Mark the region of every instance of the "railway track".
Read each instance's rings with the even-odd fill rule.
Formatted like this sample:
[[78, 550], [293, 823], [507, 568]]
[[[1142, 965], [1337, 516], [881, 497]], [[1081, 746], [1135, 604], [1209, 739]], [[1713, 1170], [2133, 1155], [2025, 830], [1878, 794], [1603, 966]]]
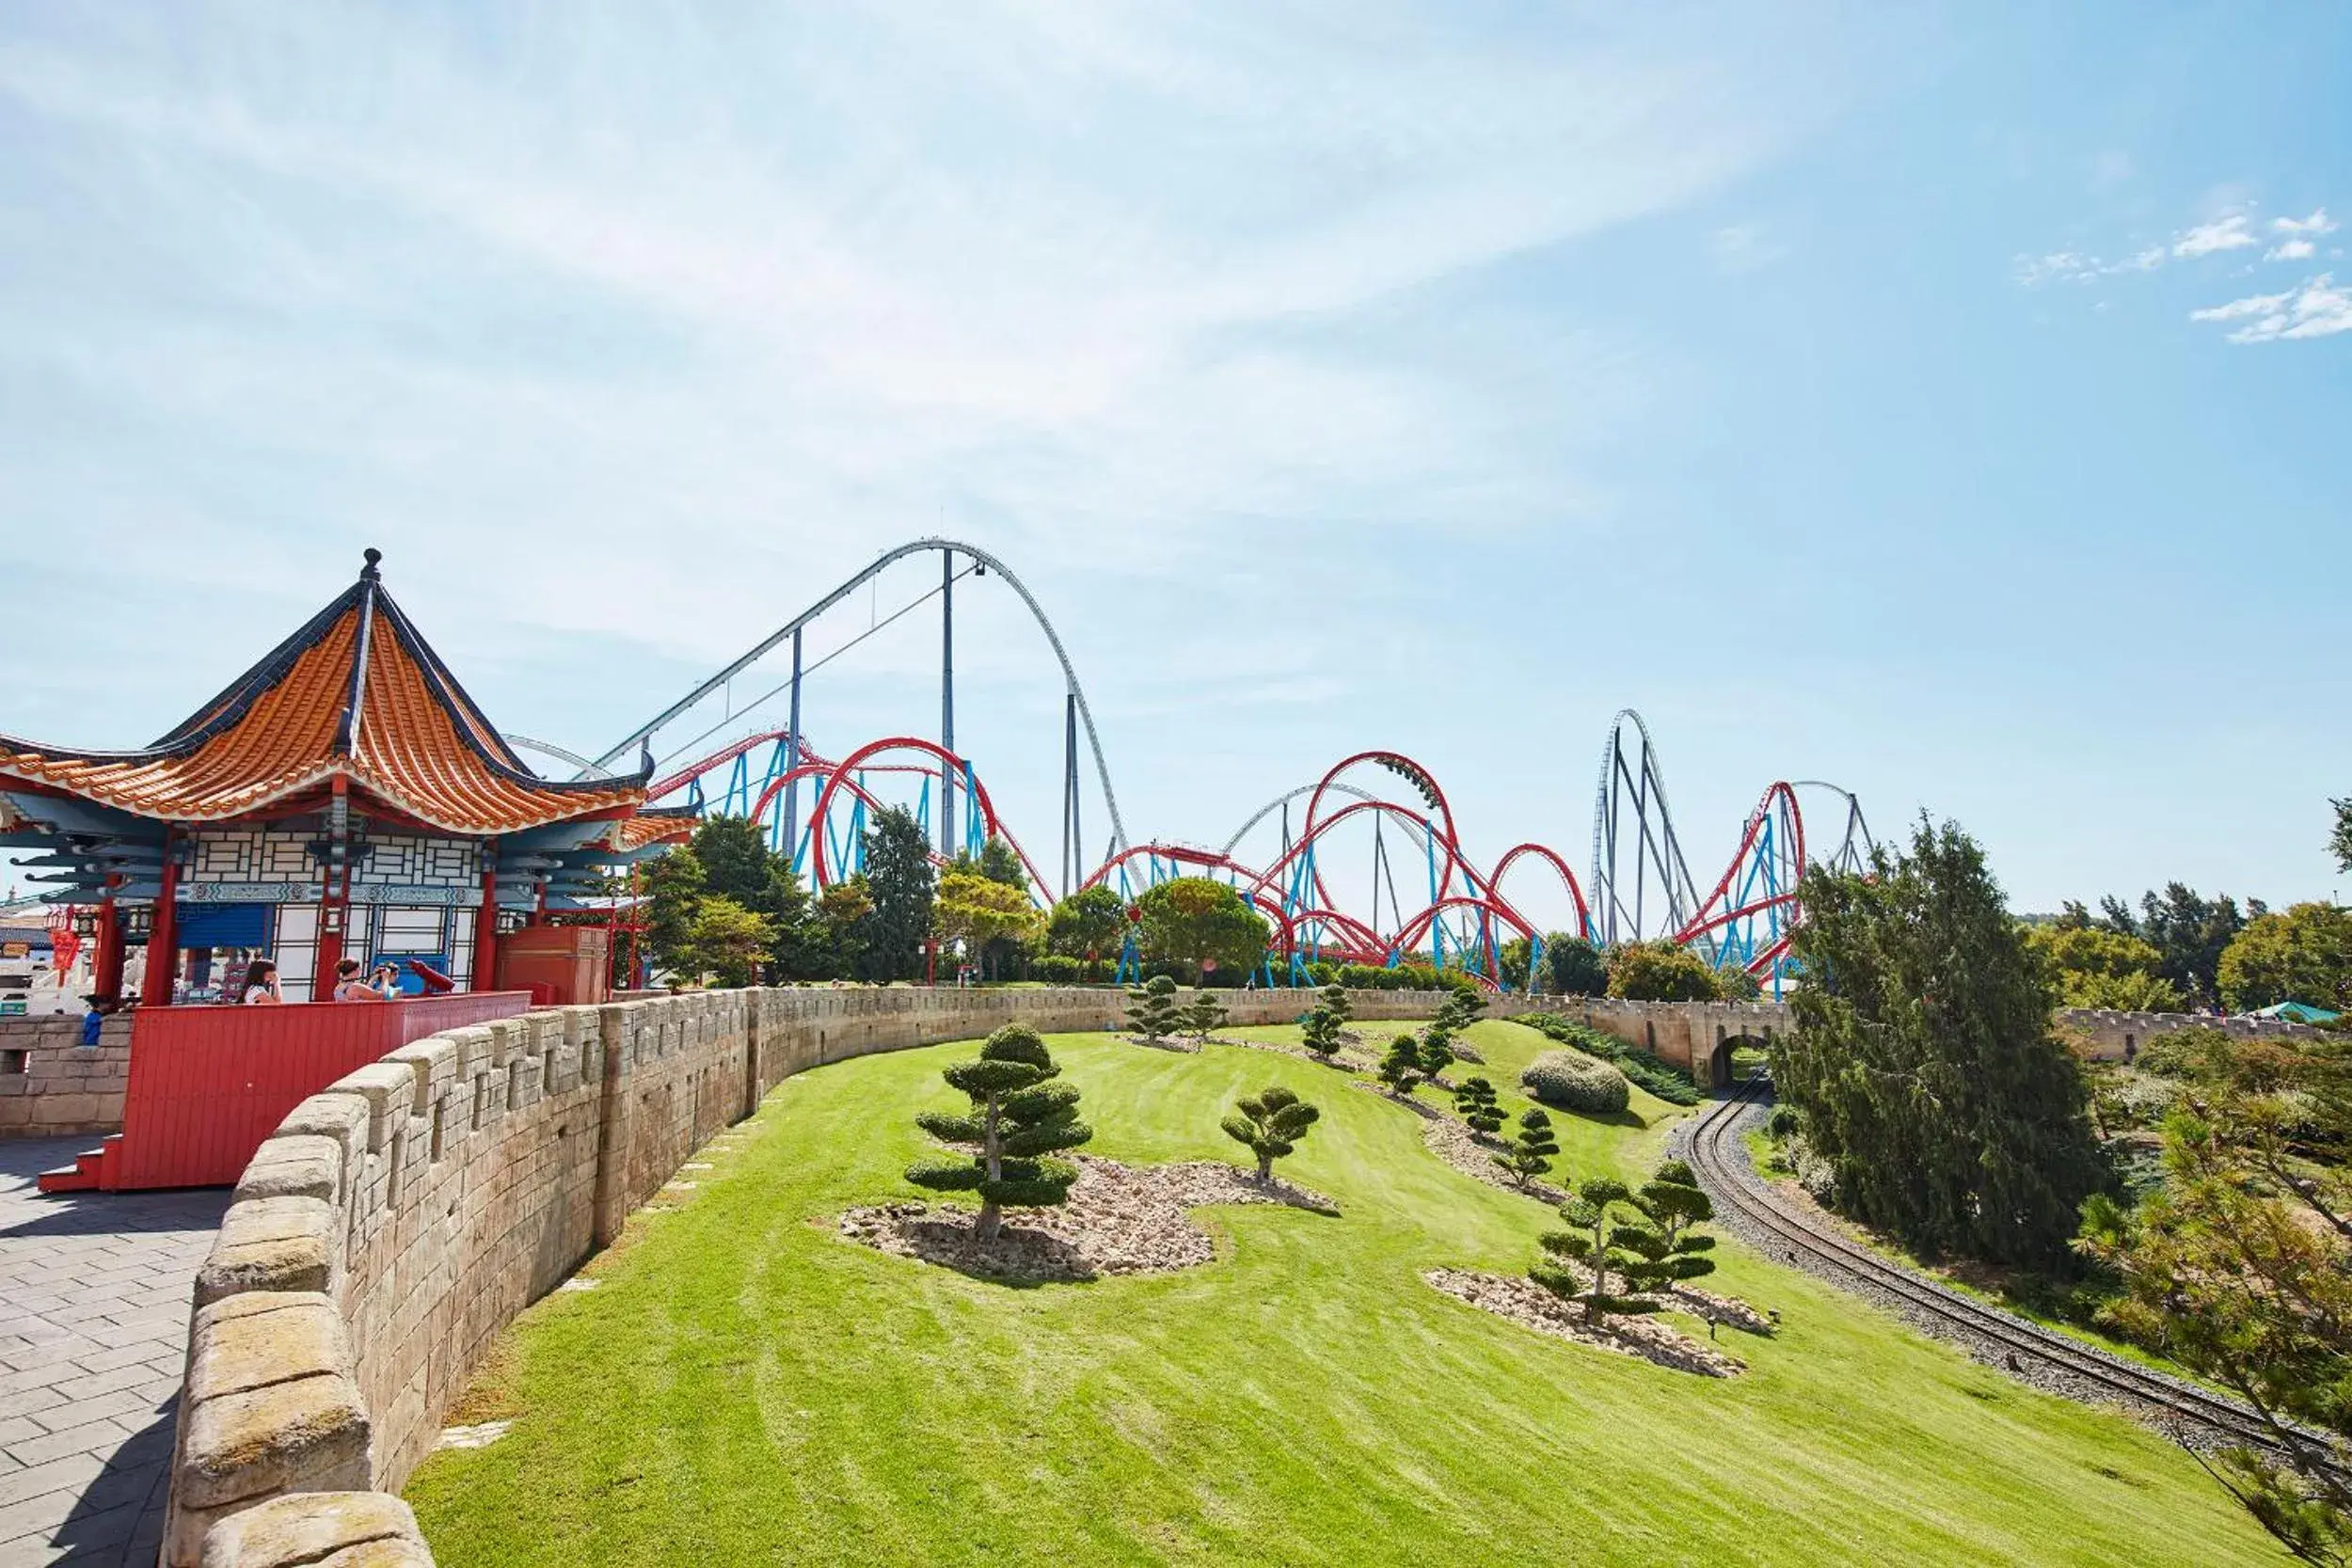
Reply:
[[1945, 1338], [1956, 1339], [2024, 1377], [2038, 1369], [2056, 1375], [2036, 1379], [2081, 1398], [2121, 1402], [2171, 1424], [2217, 1441], [2276, 1450], [2280, 1444], [2271, 1430], [2252, 1411], [2232, 1401], [2122, 1360], [1923, 1277], [1849, 1241], [1811, 1217], [1779, 1203], [1763, 1187], [1741, 1148], [1727, 1152], [1724, 1145], [1769, 1080], [1760, 1076], [1750, 1079], [1703, 1115], [1690, 1134], [1686, 1157], [1716, 1203], [1760, 1234], [1831, 1275], [1859, 1282]]

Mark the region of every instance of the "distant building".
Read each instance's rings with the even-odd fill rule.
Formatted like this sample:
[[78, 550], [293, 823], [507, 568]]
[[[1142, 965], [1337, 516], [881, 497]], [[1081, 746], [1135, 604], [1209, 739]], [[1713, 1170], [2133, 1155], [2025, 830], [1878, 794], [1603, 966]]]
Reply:
[[651, 761], [632, 776], [560, 782], [538, 777], [503, 740], [384, 588], [373, 549], [357, 582], [185, 721], [148, 747], [105, 752], [0, 737], [0, 848], [41, 851], [24, 864], [25, 881], [48, 885], [42, 903], [71, 905], [87, 946], [91, 990], [106, 999], [135, 990], [149, 1006], [234, 988], [231, 968], [257, 955], [274, 958], [287, 1001], [326, 997], [341, 958], [420, 964], [474, 990], [491, 989], [501, 925], [535, 924], [599, 891], [601, 877], [691, 829], [686, 814], [644, 809]]

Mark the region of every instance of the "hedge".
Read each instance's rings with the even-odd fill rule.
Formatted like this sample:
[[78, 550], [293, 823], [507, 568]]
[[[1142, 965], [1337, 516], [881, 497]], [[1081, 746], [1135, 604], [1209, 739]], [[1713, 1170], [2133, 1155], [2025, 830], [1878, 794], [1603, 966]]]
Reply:
[[1533, 1098], [1549, 1106], [1590, 1115], [1613, 1115], [1628, 1109], [1631, 1088], [1626, 1076], [1611, 1064], [1574, 1050], [1556, 1050], [1541, 1053], [1521, 1074], [1521, 1085]]

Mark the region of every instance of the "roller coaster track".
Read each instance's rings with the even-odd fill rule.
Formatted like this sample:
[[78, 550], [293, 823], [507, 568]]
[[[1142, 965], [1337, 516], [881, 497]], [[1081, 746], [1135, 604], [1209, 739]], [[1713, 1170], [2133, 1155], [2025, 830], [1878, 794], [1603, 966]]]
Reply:
[[1730, 1148], [1743, 1114], [1771, 1081], [1759, 1075], [1749, 1078], [1705, 1112], [1689, 1137], [1687, 1159], [1716, 1204], [1791, 1253], [1820, 1265], [1833, 1280], [1862, 1286], [1947, 1336], [1998, 1358], [2012, 1370], [2024, 1371], [2026, 1361], [2054, 1373], [2066, 1386], [2096, 1398], [2119, 1401], [2169, 1422], [2234, 1444], [2277, 1450], [2290, 1441], [2246, 1405], [2116, 1357], [1934, 1282], [1851, 1242], [1818, 1219], [1776, 1199], [1756, 1177], [1743, 1152]]
[[[514, 743], [568, 764], [582, 777], [601, 776], [669, 738], [649, 800], [681, 796], [695, 806], [766, 821], [771, 838], [821, 886], [845, 870], [818, 835], [832, 805], [842, 801], [857, 822], [885, 805], [863, 782], [867, 772], [900, 783], [928, 778], [913, 809], [923, 818], [935, 796], [933, 859], [974, 852], [989, 834], [1015, 841], [953, 736], [953, 586], [960, 578], [995, 573], [1018, 596], [1047, 640], [1066, 684], [1061, 890], [1106, 881], [1130, 895], [1137, 868], [1152, 881], [1184, 873], [1222, 875], [1279, 925], [1287, 942], [1361, 963], [1399, 962], [1425, 948], [1431, 961], [1466, 963], [1499, 984], [1499, 945], [1516, 937], [1537, 948], [1548, 937], [1502, 890], [1506, 876], [1532, 859], [1556, 875], [1575, 911], [1571, 933], [1602, 945], [1627, 941], [1669, 940], [1777, 987], [1783, 978], [1807, 852], [1798, 788], [1836, 795], [1846, 817], [1837, 851], [1822, 863], [1842, 871], [1866, 864], [1869, 832], [1851, 793], [1812, 781], [1768, 787], [1721, 878], [1704, 898], [1691, 872], [1670, 809], [1658, 750], [1642, 716], [1630, 707], [1616, 714], [1602, 754], [1589, 878], [1583, 881], [1553, 847], [1517, 841], [1490, 867], [1469, 855], [1446, 797], [1429, 769], [1397, 751], [1362, 751], [1261, 808], [1216, 851], [1129, 839], [1089, 702], [1065, 643], [1033, 593], [999, 557], [962, 541], [930, 535], [890, 548], [595, 758], [520, 736]], [[942, 723], [937, 741], [901, 734], [832, 763], [810, 749], [800, 720], [803, 680], [936, 596], [943, 615]], [[802, 632], [896, 563], [935, 551], [944, 558], [941, 582], [803, 665]], [[1369, 916], [1339, 905], [1327, 872], [1338, 864], [1333, 828], [1370, 838], [1373, 870]], [[1090, 875], [1081, 840], [1078, 737], [1082, 728], [1112, 832], [1105, 857]], [[789, 642], [790, 679], [738, 705], [735, 682]], [[1280, 849], [1251, 865], [1240, 856], [1242, 842], [1279, 810], [1284, 821]], [[1040, 904], [1052, 902], [1054, 889], [1024, 849], [1019, 854]], [[790, 690], [791, 719], [741, 722]], [[1342, 776], [1370, 767], [1393, 774], [1402, 790]], [[815, 789], [814, 814], [800, 832], [800, 784]], [[915, 764], [877, 760], [878, 750], [929, 758]], [[1427, 893], [1416, 892], [1412, 860], [1426, 866]], [[1294, 838], [1289, 807], [1304, 800], [1300, 830]], [[1399, 839], [1413, 854], [1402, 866], [1391, 848]]]
[[1029, 589], [999, 558], [969, 543], [940, 537], [925, 537], [892, 547], [696, 688], [613, 745], [589, 766], [602, 770], [653, 739], [664, 727], [715, 693], [893, 564], [908, 557], [932, 551], [960, 553], [998, 575], [1022, 601], [1046, 637], [1064, 675], [1089, 747], [1104, 801], [1111, 820], [1115, 847], [1125, 848], [1127, 837], [1089, 705], [1076, 671], [1056, 627]]

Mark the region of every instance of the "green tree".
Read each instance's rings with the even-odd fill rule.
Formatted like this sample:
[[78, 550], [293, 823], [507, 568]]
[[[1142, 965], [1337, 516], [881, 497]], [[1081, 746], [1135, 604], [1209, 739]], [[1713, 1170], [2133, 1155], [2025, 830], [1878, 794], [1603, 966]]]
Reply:
[[1608, 968], [1600, 950], [1583, 938], [1555, 931], [1545, 938], [1545, 964], [1549, 992], [1560, 995], [1602, 995], [1608, 991]]
[[1050, 952], [1095, 963], [1120, 947], [1129, 922], [1127, 906], [1111, 888], [1098, 884], [1079, 890], [1057, 902], [1049, 915], [1045, 938]]
[[1483, 1076], [1472, 1076], [1454, 1087], [1454, 1112], [1478, 1134], [1491, 1136], [1502, 1126], [1505, 1117], [1500, 1107], [1493, 1085]]
[[1060, 1070], [1035, 1030], [1016, 1022], [998, 1028], [984, 1044], [977, 1059], [947, 1067], [942, 1076], [972, 1102], [968, 1115], [925, 1112], [915, 1117], [918, 1126], [943, 1142], [971, 1148], [968, 1159], [916, 1164], [906, 1172], [909, 1181], [935, 1192], [977, 1192], [982, 1201], [977, 1234], [983, 1243], [996, 1239], [1005, 1207], [1051, 1207], [1062, 1204], [1079, 1173], [1073, 1164], [1048, 1157], [1089, 1141], [1092, 1131], [1076, 1118], [1077, 1088], [1057, 1081]]
[[1225, 970], [1245, 973], [1258, 965], [1269, 942], [1267, 923], [1230, 886], [1208, 878], [1185, 877], [1164, 881], [1146, 891], [1137, 900], [1141, 946], [1147, 958], [1183, 964], [1197, 975]]
[[[2235, 900], [2224, 893], [2207, 900], [2181, 882], [2172, 881], [2162, 891], [2143, 894], [2137, 915], [2119, 898], [2103, 898], [2098, 928], [2149, 942], [2159, 954], [2153, 972], [2191, 1003], [2207, 1006], [2218, 1001], [2217, 971], [2220, 956], [2247, 922]], [[2061, 927], [2083, 906], [2070, 903]]]
[[1176, 999], [1178, 988], [1173, 978], [1165, 974], [1153, 975], [1140, 989], [1128, 990], [1126, 1015], [1134, 1034], [1148, 1041], [1156, 1042], [1174, 1032], [1180, 1022], [1180, 1009]]
[[2064, 1259], [2081, 1202], [2105, 1179], [2086, 1115], [2087, 1092], [2078, 1063], [2052, 1032], [2053, 990], [1987, 868], [1981, 849], [1954, 824], [1933, 828], [1922, 816], [1905, 854], [1880, 847], [1863, 876], [1810, 870], [1800, 886], [1806, 917], [1792, 935], [1792, 952], [1810, 979], [1791, 999], [1797, 1027], [1775, 1039], [1771, 1069], [1779, 1098], [1802, 1111], [1810, 1144], [1833, 1172], [1840, 1207], [1927, 1253], [1955, 1252], [2000, 1261], [2047, 1263]]
[[802, 978], [843, 978], [863, 974], [863, 957], [872, 930], [873, 905], [867, 880], [860, 874], [833, 884], [818, 894], [811, 940], [811, 971]]
[[1379, 1081], [1398, 1094], [1408, 1094], [1422, 1073], [1422, 1043], [1411, 1033], [1399, 1033], [1392, 1040], [1377, 1069]]
[[964, 863], [957, 863], [940, 875], [933, 905], [938, 933], [943, 939], [962, 942], [967, 955], [982, 964], [983, 978], [987, 976], [987, 954], [992, 945], [1024, 939], [1041, 925], [1041, 918], [1025, 887], [984, 876]]
[[725, 988], [742, 988], [755, 983], [761, 962], [774, 933], [768, 918], [746, 909], [731, 897], [707, 894], [694, 901], [688, 940], [682, 955], [685, 970]]
[[2352, 910], [2318, 903], [2302, 903], [2280, 912], [2266, 912], [2250, 921], [2222, 954], [2218, 967], [2218, 983], [2224, 1002], [2231, 1009], [2245, 1012], [2289, 1000], [2340, 1011], [2352, 1011]]
[[1323, 989], [1319, 995], [1317, 1006], [1329, 1016], [1335, 1028], [1343, 1028], [1352, 1019], [1352, 1006], [1346, 988], [1332, 984]]
[[2177, 1009], [2184, 1003], [2180, 991], [2156, 973], [2163, 957], [2150, 942], [2098, 927], [2067, 927], [2041, 924], [2025, 928], [2028, 946], [2051, 968], [2063, 1006], [2159, 1011]]
[[1230, 1015], [1228, 1009], [1215, 992], [1207, 990], [1197, 990], [1182, 1015], [1182, 1028], [1204, 1044], [1208, 1036], [1226, 1022]]
[[1549, 1117], [1541, 1107], [1532, 1107], [1522, 1114], [1513, 1141], [1503, 1153], [1491, 1156], [1497, 1165], [1508, 1173], [1522, 1191], [1534, 1180], [1553, 1168], [1553, 1157], [1561, 1151]]
[[1636, 1000], [1679, 1002], [1718, 1000], [1721, 994], [1715, 970], [1697, 953], [1665, 941], [1625, 943], [1613, 950], [1608, 958], [1607, 994], [1613, 997]]
[[1641, 1275], [1664, 1284], [1676, 1284], [1714, 1273], [1715, 1263], [1704, 1255], [1713, 1249], [1714, 1238], [1696, 1232], [1695, 1226], [1713, 1219], [1713, 1208], [1688, 1164], [1679, 1160], [1663, 1161], [1653, 1178], [1632, 1196], [1631, 1201], [1647, 1222], [1646, 1234], [1628, 1237], [1628, 1244], [1650, 1265]]
[[652, 964], [659, 969], [689, 974], [697, 973], [691, 948], [696, 907], [706, 891], [705, 871], [690, 846], [678, 846], [647, 862], [640, 884], [645, 899], [645, 946]]
[[860, 974], [865, 978], [884, 981], [916, 978], [922, 972], [922, 947], [933, 929], [934, 874], [926, 835], [904, 808], [889, 807], [875, 816], [865, 837], [865, 875], [872, 908], [866, 923], [866, 938], [860, 958]]
[[1544, 1233], [1538, 1243], [1549, 1256], [1575, 1263], [1574, 1269], [1541, 1262], [1530, 1269], [1530, 1278], [1555, 1295], [1581, 1304], [1588, 1319], [1657, 1310], [1658, 1303], [1636, 1294], [1630, 1281], [1650, 1260], [1629, 1245], [1640, 1227], [1617, 1220], [1614, 1211], [1628, 1204], [1632, 1193], [1622, 1181], [1597, 1177], [1580, 1183], [1574, 1196], [1558, 1208], [1569, 1229]]
[[1015, 847], [1003, 836], [992, 834], [985, 842], [977, 859], [966, 858], [979, 875], [993, 881], [1023, 890], [1025, 895], [1030, 885], [1030, 879]]
[[1257, 1179], [1262, 1182], [1271, 1182], [1274, 1160], [1290, 1155], [1319, 1117], [1319, 1109], [1299, 1100], [1292, 1091], [1279, 1085], [1270, 1085], [1257, 1095], [1239, 1100], [1236, 1113], [1226, 1116], [1220, 1125], [1227, 1134], [1250, 1148], [1257, 1160]]
[[1454, 1032], [1442, 1016], [1430, 1023], [1421, 1034], [1418, 1056], [1421, 1073], [1432, 1084], [1442, 1084], [1442, 1074], [1457, 1059], [1453, 1045]]
[[2329, 843], [2329, 849], [2338, 862], [2340, 870], [2352, 872], [2352, 799], [2331, 800], [2336, 818]]
[[2086, 1204], [2082, 1247], [2118, 1271], [2125, 1289], [2106, 1313], [2124, 1333], [2233, 1390], [2258, 1413], [2275, 1439], [2272, 1452], [2239, 1447], [2199, 1457], [2209, 1472], [2295, 1557], [2316, 1565], [2352, 1561], [2352, 1180], [2342, 1161], [2352, 1143], [2352, 1040], [2241, 1040], [2205, 1030], [2179, 1065], [2186, 1079], [2163, 1128], [2164, 1182], [2133, 1211], [2103, 1196]]

